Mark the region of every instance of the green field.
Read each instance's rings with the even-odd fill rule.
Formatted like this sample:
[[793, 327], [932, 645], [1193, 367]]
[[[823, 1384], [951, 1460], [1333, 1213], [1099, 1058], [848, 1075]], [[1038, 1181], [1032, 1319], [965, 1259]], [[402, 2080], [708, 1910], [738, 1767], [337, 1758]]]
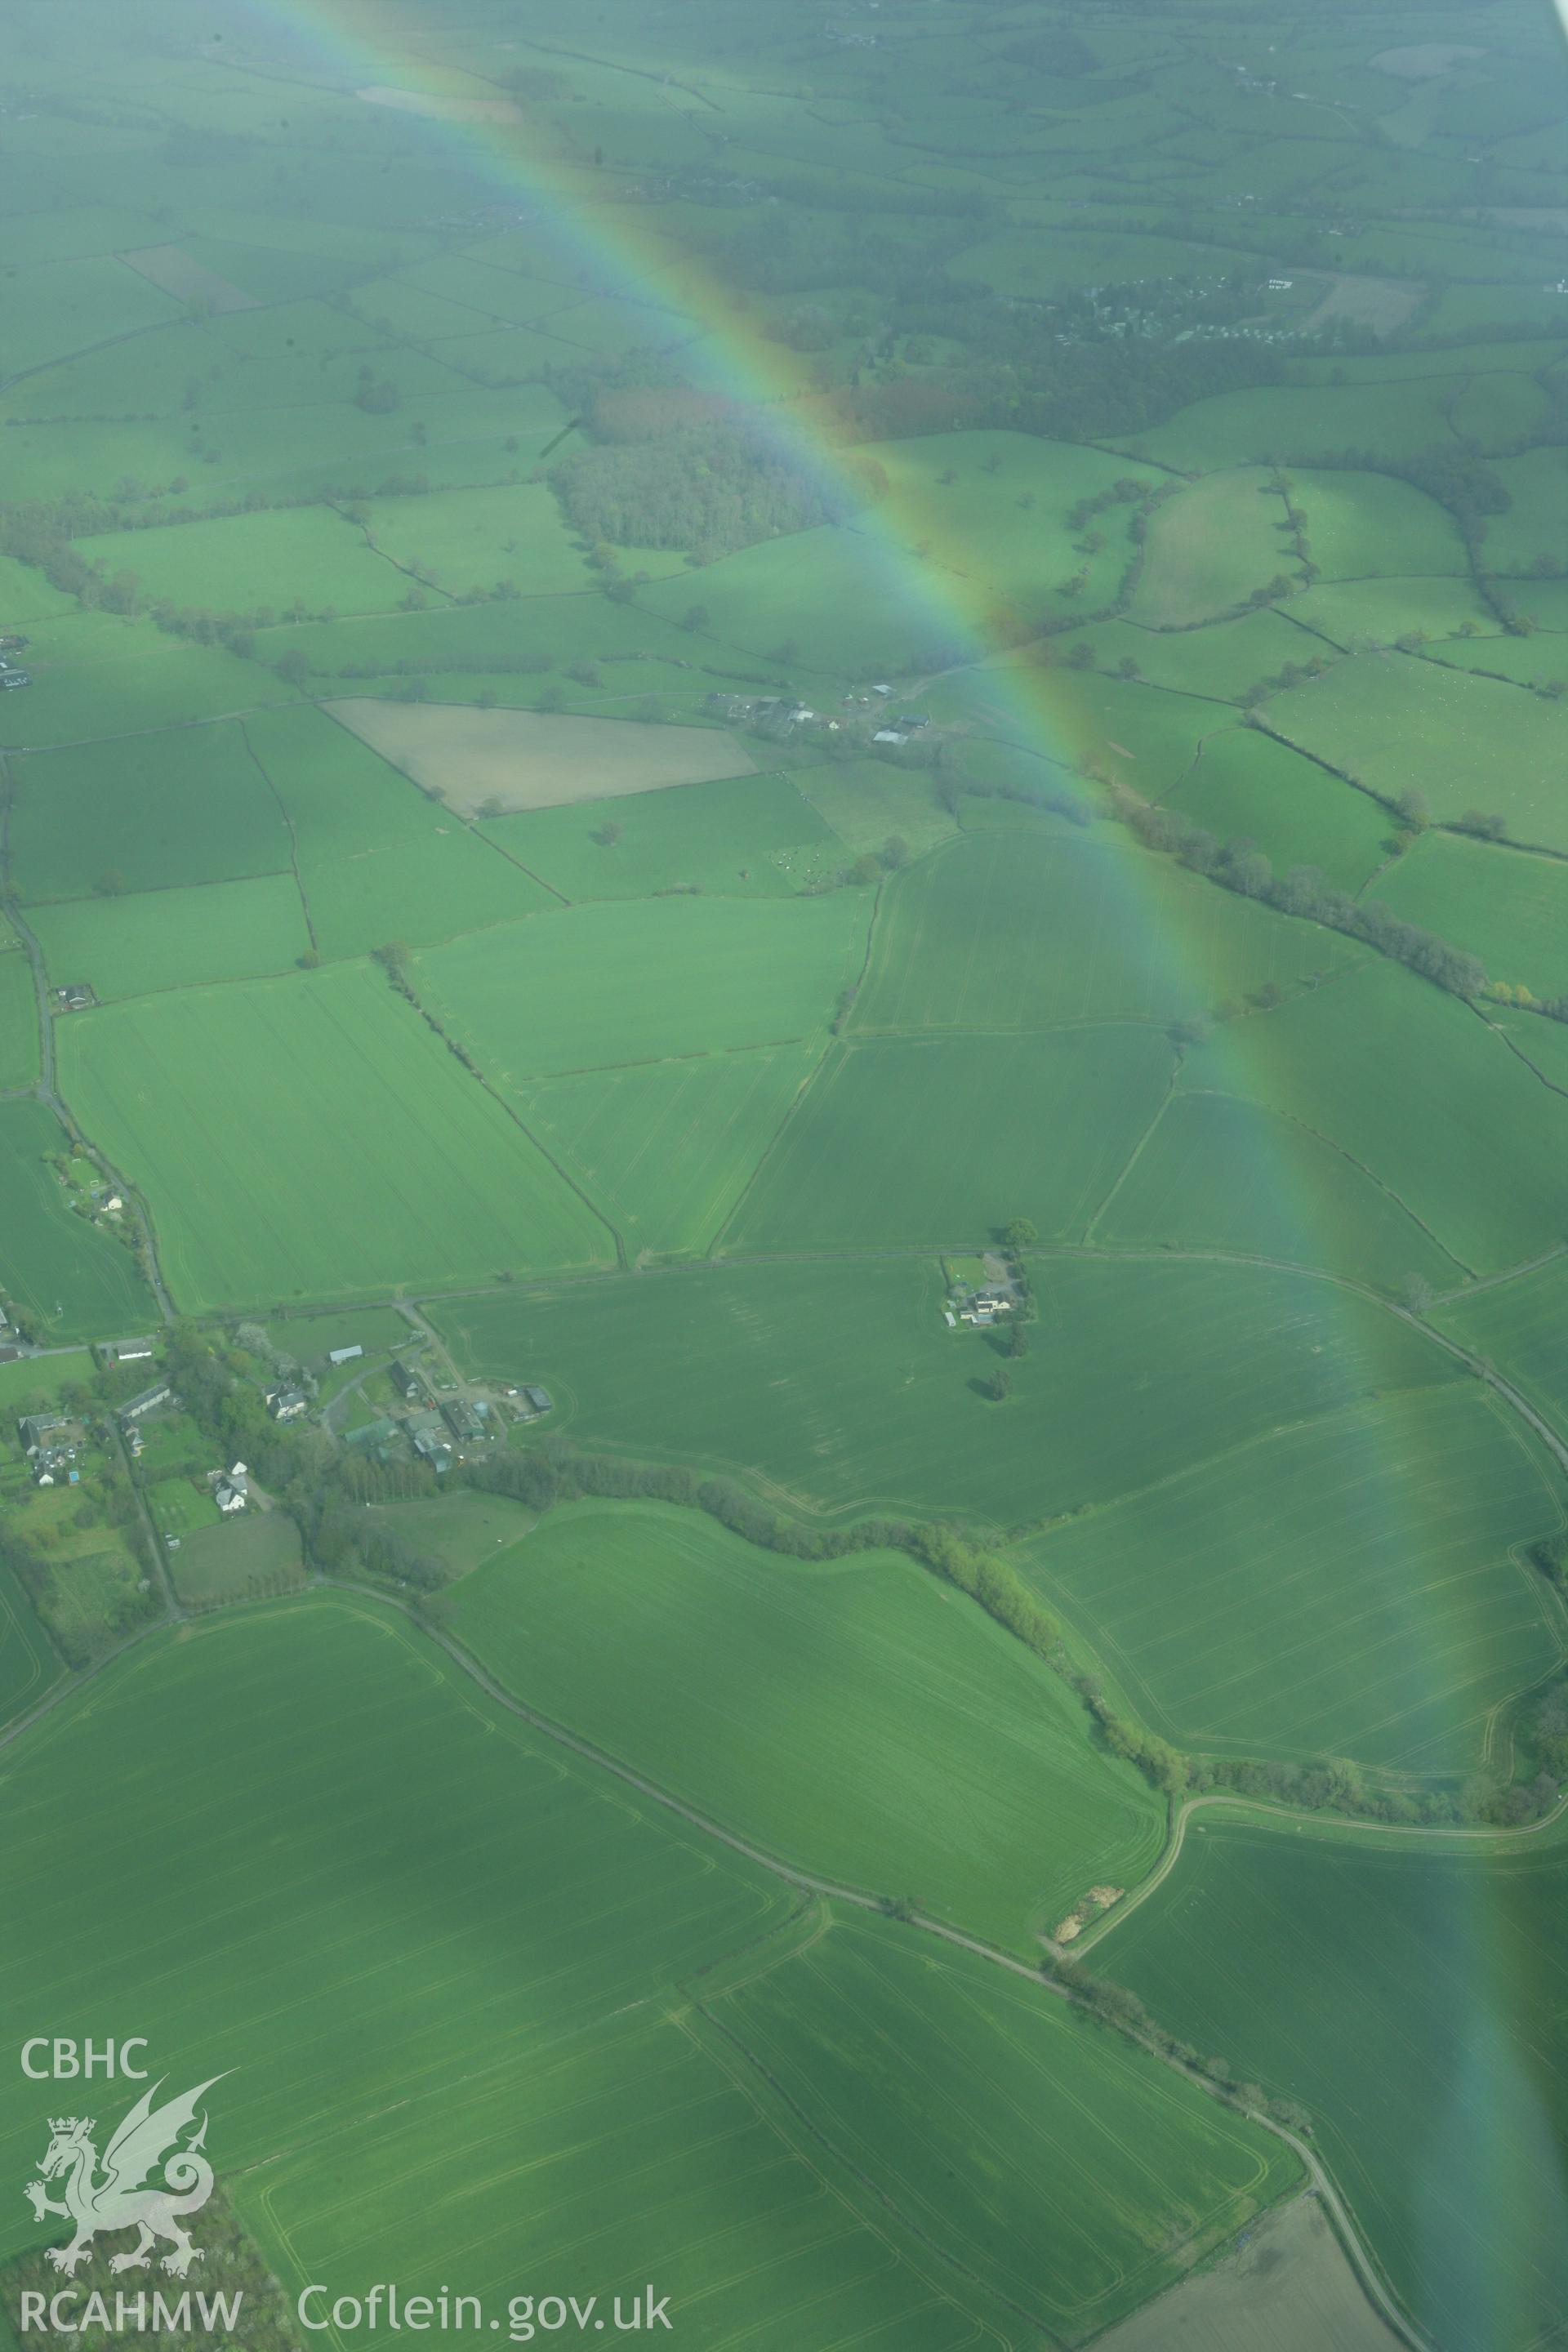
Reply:
[[29, 960], [6, 934], [0, 931], [0, 1092], [36, 1084], [39, 1072], [39, 1045], [34, 979]]
[[1568, 1433], [1568, 1255], [1559, 1253], [1547, 1263], [1466, 1297], [1446, 1298], [1434, 1310], [1433, 1318], [1439, 1328], [1492, 1364], [1554, 1424]]
[[[1159, 2100], [1139, 2095], [1136, 2054], [1107, 2030], [1081, 2026], [1053, 2003], [962, 1953], [936, 1967], [884, 1927], [857, 1918], [835, 1922], [832, 1932], [703, 2003], [830, 2142], [887, 2187], [895, 2206], [963, 2268], [996, 2281], [1014, 2308], [1060, 2340], [1079, 2343], [1173, 2279], [1298, 2178], [1295, 2158], [1169, 2074]], [[919, 2046], [924, 2059], [918, 2077], [893, 2059]], [[889, 2084], [883, 2098], [867, 2098], [868, 2083], [881, 2075]]]
[[407, 579], [398, 568], [377, 554], [356, 528], [328, 507], [300, 507], [142, 531], [129, 541], [121, 534], [77, 541], [77, 553], [106, 574], [131, 571], [150, 600], [168, 599], [177, 605], [254, 614], [264, 607], [268, 619], [297, 604], [316, 613], [326, 606], [350, 614], [392, 611], [407, 593]]
[[5, 1723], [35, 1706], [58, 1679], [64, 1669], [27, 1599], [8, 1568], [0, 1567], [0, 1723]]
[[1468, 1382], [1389, 1399], [1374, 1394], [1244, 1446], [1035, 1541], [1026, 1558], [1043, 1599], [1068, 1612], [1146, 1721], [1184, 1748], [1306, 1758], [1331, 1755], [1400, 1771], [1464, 1773], [1480, 1756], [1489, 1710], [1551, 1671], [1562, 1653], [1535, 1572], [1509, 1556], [1562, 1525], [1562, 1505], [1544, 1464], [1490, 1400]]
[[[588, 802], [489, 819], [484, 832], [528, 870], [569, 899], [619, 899], [679, 890], [737, 897], [785, 895], [824, 878], [847, 862], [844, 845], [796, 782], [783, 773], [767, 773], [623, 796], [612, 803]], [[899, 830], [898, 811], [892, 810], [875, 846]]]
[[1461, 575], [1468, 570], [1463, 542], [1450, 515], [1423, 492], [1390, 475], [1317, 469], [1301, 472], [1293, 482], [1291, 499], [1303, 513], [1313, 562], [1325, 581], [1358, 581], [1384, 576]]
[[252, 978], [288, 970], [310, 946], [298, 885], [290, 873], [247, 880], [63, 902], [34, 909], [30, 922], [43, 950], [50, 983], [87, 982], [100, 1002], [204, 982]]
[[123, 890], [160, 889], [286, 871], [289, 863], [289, 834], [268, 783], [250, 759], [240, 726], [229, 722], [144, 737], [110, 746], [83, 746], [12, 761], [11, 852], [21, 896], [27, 899], [86, 898], [105, 880]]
[[138, 1328], [154, 1316], [153, 1302], [129, 1247], [71, 1209], [68, 1194], [46, 1160], [68, 1150], [68, 1138], [51, 1111], [36, 1100], [0, 1101], [0, 1289], [38, 1316], [49, 1341], [66, 1341]]
[[781, 1135], [726, 1238], [726, 1247], [743, 1251], [955, 1244], [1025, 1215], [1049, 1239], [1079, 1239], [1157, 1112], [1175, 1073], [1174, 1050], [1159, 1032], [1106, 1024], [1024, 1039], [974, 1036], [856, 1042], [834, 1047]]
[[[1562, 1231], [1557, 1169], [1568, 1129], [1568, 1099], [1548, 1088], [1471, 1008], [1397, 967], [1375, 958], [1326, 987], [1214, 1036], [1191, 1051], [1184, 1065], [1183, 1087], [1245, 1097], [1302, 1124], [1348, 1154], [1429, 1230], [1444, 1249], [1473, 1273], [1494, 1273], [1555, 1245]], [[1507, 1182], [1495, 1183], [1497, 1139], [1506, 1138]]]
[[1568, 992], [1568, 863], [1428, 830], [1413, 851], [1379, 879], [1375, 891], [1399, 916], [1477, 955], [1491, 976], [1550, 999]]
[[557, 903], [552, 894], [410, 783], [400, 772], [321, 710], [304, 708], [250, 717], [244, 729], [248, 747], [272, 785], [292, 831], [301, 886], [316, 947], [328, 959], [361, 955], [391, 940], [423, 946]]
[[[1510, 685], [1433, 663], [1395, 656], [1343, 661], [1313, 683], [1271, 698], [1264, 713], [1271, 730], [1389, 800], [1412, 788], [1423, 793], [1434, 815], [1449, 822], [1476, 806], [1501, 814], [1515, 840], [1568, 849], [1568, 825], [1557, 789], [1563, 721], [1553, 706]], [[1500, 740], [1509, 746], [1508, 761], [1499, 765], [1492, 755]]]
[[1094, 1223], [1096, 1238], [1108, 1247], [1211, 1249], [1342, 1274], [1402, 1297], [1412, 1276], [1437, 1288], [1452, 1286], [1460, 1271], [1454, 1260], [1403, 1205], [1340, 1149], [1296, 1120], [1230, 1096], [1193, 1091], [1173, 1095]]
[[179, 1550], [171, 1557], [170, 1569], [176, 1593], [186, 1606], [201, 1609], [290, 1590], [305, 1582], [299, 1528], [286, 1511], [276, 1509], [268, 1513], [247, 1512], [237, 1520], [194, 1528], [182, 1536]]
[[1354, 894], [1385, 860], [1392, 824], [1388, 813], [1372, 800], [1259, 730], [1237, 726], [1207, 737], [1200, 758], [1168, 799], [1171, 806], [1223, 842], [1245, 837], [1268, 856], [1277, 875], [1299, 866], [1316, 866], [1335, 887]]
[[1311, 2106], [1320, 2152], [1351, 2202], [1401, 2298], [1421, 2326], [1459, 2352], [1550, 2344], [1568, 2304], [1568, 2209], [1554, 2153], [1568, 2116], [1568, 2063], [1563, 2045], [1564, 1878], [1561, 1843], [1535, 1841], [1509, 1859], [1429, 1858], [1407, 1847], [1339, 1844], [1225, 1823], [1194, 1822], [1177, 1871], [1095, 1956], [1107, 1971], [1139, 1992], [1169, 2028], [1226, 2057], [1239, 2074]]
[[417, 1503], [371, 1506], [369, 1517], [377, 1527], [389, 1528], [422, 1553], [440, 1559], [455, 1580], [492, 1559], [499, 1549], [511, 1549], [535, 1524], [535, 1514], [510, 1498], [472, 1488], [462, 1488]]
[[613, 1223], [633, 1257], [705, 1254], [716, 1244], [741, 1196], [787, 1122], [821, 1058], [820, 1044], [810, 1042], [766, 1049], [710, 1053], [548, 1080], [518, 1089], [518, 1100], [529, 1129]]
[[174, 993], [77, 1016], [60, 1029], [61, 1085], [86, 1128], [152, 1198], [165, 1276], [181, 1304], [205, 1309], [333, 1296], [384, 1296], [409, 1284], [491, 1280], [498, 1268], [594, 1264], [612, 1255], [608, 1233], [374, 969], [352, 967], [328, 974]]
[[847, 889], [796, 902], [673, 898], [576, 907], [426, 951], [416, 960], [420, 992], [477, 1056], [490, 1080], [520, 1097], [528, 1080], [595, 1067], [616, 1067], [815, 1037], [823, 1039], [839, 993], [858, 976], [870, 908], [868, 893]]
[[1297, 1419], [1316, 1418], [1368, 1389], [1423, 1389], [1452, 1379], [1451, 1360], [1387, 1312], [1312, 1279], [1242, 1265], [1042, 1257], [1036, 1268], [1039, 1316], [1004, 1404], [989, 1397], [995, 1335], [945, 1327], [941, 1269], [935, 1258], [677, 1270], [639, 1280], [449, 1302], [433, 1315], [466, 1365], [495, 1377], [542, 1381], [561, 1402], [572, 1440], [584, 1446], [746, 1474], [768, 1497], [837, 1520], [882, 1507], [960, 1515], [1003, 1529], [1111, 1499]]
[[[0, 1999], [17, 2036], [29, 2029], [36, 1983], [76, 1964], [58, 2015], [72, 2033], [109, 1998], [130, 2001], [163, 2065], [182, 2083], [233, 2070], [213, 2102], [212, 2140], [239, 2210], [290, 2291], [323, 2274], [346, 2293], [395, 2266], [405, 2293], [456, 2279], [500, 2308], [516, 2289], [517, 2180], [527, 2174], [534, 2281], [573, 2272], [580, 2293], [628, 2294], [646, 2281], [701, 2312], [711, 2341], [744, 2323], [759, 2347], [797, 2344], [803, 2307], [827, 2341], [882, 2332], [918, 2352], [955, 2352], [995, 2315], [989, 2289], [901, 2208], [908, 2132], [896, 2084], [840, 2122], [843, 2024], [811, 2059], [795, 2022], [787, 2063], [834, 2133], [780, 2101], [752, 2059], [677, 2003], [675, 1988], [784, 1922], [795, 1898], [783, 1885], [527, 1730], [384, 1609], [335, 1596], [274, 1604], [145, 1644], [97, 1684], [92, 1708], [60, 1710], [5, 1768], [6, 1877], [17, 1906]], [[1104, 2132], [1079, 2146], [1078, 2212], [1023, 2165], [1012, 2174], [1041, 2270], [1062, 2313], [1163, 2277], [1194, 2231], [1224, 2231], [1291, 2177], [1273, 2147], [1143, 2057], [1032, 1992], [973, 1981], [965, 1959], [902, 1953], [910, 1930], [856, 1928], [900, 1987], [901, 2032], [941, 2066], [956, 2020], [993, 2063], [967, 2068], [969, 2105], [1012, 2136], [1018, 2049], [1035, 2052], [1064, 2119], [1105, 2105]], [[175, 1884], [201, 1888], [214, 1923], [200, 1948], [163, 1937], [173, 1883], [124, 1875], [154, 1791], [195, 1790], [211, 1774], [232, 1794], [216, 1811], [187, 1801]], [[75, 1864], [121, 1901], [121, 1933], [86, 1954], [47, 1896], [59, 1867], [47, 1821], [62, 1803], [82, 1822]], [[713, 2011], [763, 2042], [786, 2033], [785, 2012], [747, 1990], [751, 1957]], [[12, 2168], [25, 2168], [43, 2125], [43, 2102], [20, 2104], [3, 2135]], [[871, 2130], [888, 2149], [882, 2181], [866, 2182], [852, 2137]], [[777, 2318], [758, 2324], [754, 2280], [767, 2267], [778, 2294]], [[264, 1839], [275, 1856], [264, 1885], [236, 1857]], [[453, 2098], [483, 2021], [486, 2067]], [[605, 2186], [637, 2175], [643, 2192], [605, 2207]], [[445, 2165], [452, 2193], [432, 2199], [422, 2174]], [[29, 2242], [19, 2216], [0, 2241], [8, 2253]]]
[[1285, 503], [1265, 468], [1245, 468], [1208, 476], [1158, 509], [1148, 532], [1140, 583], [1130, 609], [1131, 620], [1152, 629], [1185, 628], [1224, 616], [1245, 605], [1252, 591], [1266, 588], [1278, 573], [1293, 576], [1296, 569], [1285, 519]]
[[1250, 902], [1215, 893], [1164, 861], [1147, 857], [1117, 839], [1060, 835], [1022, 838], [1012, 832], [974, 837], [923, 859], [889, 881], [884, 891], [867, 979], [855, 1008], [856, 1032], [911, 1029], [1014, 1031], [1059, 1023], [1175, 1019], [1260, 986], [1341, 970], [1352, 953], [1342, 939], [1315, 928], [1279, 920]]
[[510, 1690], [770, 1852], [832, 1881], [889, 1895], [913, 1894], [923, 1908], [1027, 1953], [1096, 1878], [1131, 1883], [1152, 1865], [1163, 1837], [1163, 1810], [1145, 1782], [1095, 1750], [1083, 1708], [1057, 1676], [962, 1595], [898, 1553], [868, 1552], [815, 1566], [754, 1549], [699, 1512], [644, 1504], [560, 1506], [537, 1530], [481, 1565], [463, 1585], [447, 1622]]

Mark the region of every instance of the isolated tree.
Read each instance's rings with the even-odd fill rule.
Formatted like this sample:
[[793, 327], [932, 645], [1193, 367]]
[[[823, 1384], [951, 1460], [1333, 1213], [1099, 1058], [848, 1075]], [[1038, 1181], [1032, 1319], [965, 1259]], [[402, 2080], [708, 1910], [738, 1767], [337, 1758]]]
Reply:
[[1015, 1255], [1034, 1245], [1038, 1238], [1037, 1227], [1031, 1220], [1024, 1216], [1015, 1216], [1003, 1226], [1001, 1237], [1005, 1247]]
[[1009, 1357], [1015, 1360], [1025, 1358], [1028, 1351], [1028, 1343], [1023, 1316], [1016, 1313], [1010, 1327], [1007, 1352]]
[[619, 823], [607, 818], [594, 830], [593, 837], [599, 845], [606, 847], [614, 846], [623, 837], [623, 828]]
[[993, 1402], [1003, 1402], [1010, 1391], [1011, 1376], [1005, 1365], [998, 1365], [993, 1373], [987, 1389]]
[[107, 870], [98, 877], [93, 886], [95, 894], [103, 897], [113, 897], [125, 894], [128, 887], [126, 877], [121, 870], [115, 868]]

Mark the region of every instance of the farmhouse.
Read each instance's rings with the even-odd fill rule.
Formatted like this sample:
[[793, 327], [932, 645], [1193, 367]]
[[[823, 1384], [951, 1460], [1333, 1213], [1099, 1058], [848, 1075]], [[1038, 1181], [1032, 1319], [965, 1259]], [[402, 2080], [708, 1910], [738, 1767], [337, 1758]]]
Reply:
[[270, 1415], [277, 1422], [297, 1420], [304, 1415], [309, 1407], [309, 1397], [303, 1390], [294, 1387], [283, 1387], [268, 1391], [266, 1401]]
[[426, 1392], [425, 1381], [417, 1371], [399, 1360], [394, 1360], [389, 1368], [389, 1377], [395, 1390], [401, 1393], [406, 1402], [416, 1402], [425, 1398]]
[[88, 1007], [93, 1003], [93, 992], [90, 986], [85, 983], [68, 983], [57, 987], [54, 992], [58, 1003], [64, 1011], [73, 1011]]
[[23, 1417], [18, 1423], [18, 1433], [24, 1451], [29, 1457], [48, 1450], [48, 1439], [68, 1426], [66, 1417], [58, 1415], [37, 1414]]
[[121, 1408], [118, 1417], [122, 1429], [128, 1424], [135, 1423], [171, 1399], [173, 1394], [172, 1386], [163, 1381], [141, 1392]]

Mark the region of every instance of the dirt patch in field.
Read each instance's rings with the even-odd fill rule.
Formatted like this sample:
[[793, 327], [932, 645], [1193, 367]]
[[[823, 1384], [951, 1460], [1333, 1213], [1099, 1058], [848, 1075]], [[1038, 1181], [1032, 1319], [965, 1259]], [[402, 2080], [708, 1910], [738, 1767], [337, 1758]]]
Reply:
[[1330, 278], [1323, 298], [1303, 323], [1301, 332], [1314, 332], [1334, 319], [1344, 319], [1384, 334], [1404, 325], [1424, 298], [1426, 289], [1421, 281], [1342, 273]]
[[230, 312], [259, 307], [258, 299], [216, 273], [204, 267], [176, 245], [163, 245], [121, 252], [120, 258], [141, 276], [177, 299], [187, 302], [205, 300], [215, 312]]
[[325, 703], [324, 708], [409, 777], [461, 814], [499, 814], [618, 797], [754, 772], [754, 761], [722, 730], [456, 705], [408, 704], [366, 698]]
[[354, 93], [363, 101], [428, 117], [460, 121], [497, 121], [518, 124], [524, 118], [510, 100], [457, 97], [384, 86], [368, 86]]
[[1419, 80], [1436, 78], [1452, 69], [1454, 66], [1483, 58], [1488, 52], [1475, 46], [1436, 43], [1394, 47], [1375, 55], [1370, 62], [1373, 68], [1401, 79]]
[[1370, 2305], [1316, 2197], [1307, 2193], [1265, 2214], [1215, 2266], [1181, 2283], [1131, 2318], [1096, 2339], [1095, 2352], [1400, 2352], [1400, 2341]]

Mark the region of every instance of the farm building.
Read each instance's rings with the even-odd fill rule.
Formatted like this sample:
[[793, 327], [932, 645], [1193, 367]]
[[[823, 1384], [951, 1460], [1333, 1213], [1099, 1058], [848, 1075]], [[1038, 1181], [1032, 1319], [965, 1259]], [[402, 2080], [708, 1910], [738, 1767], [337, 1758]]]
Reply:
[[57, 987], [54, 992], [57, 1002], [64, 1011], [73, 1011], [88, 1007], [93, 1003], [93, 992], [87, 983], [68, 983]]
[[415, 1402], [426, 1395], [426, 1385], [419, 1372], [399, 1360], [394, 1360], [389, 1368], [389, 1377], [395, 1388], [407, 1402]]
[[328, 1351], [328, 1362], [335, 1367], [363, 1358], [364, 1351], [362, 1345], [355, 1344]]
[[460, 1441], [476, 1441], [484, 1439], [489, 1434], [484, 1410], [468, 1400], [458, 1399], [442, 1405], [442, 1416], [455, 1437]]
[[120, 1409], [119, 1419], [122, 1428], [139, 1420], [170, 1400], [173, 1394], [171, 1385], [165, 1381], [150, 1387], [131, 1400]]
[[153, 1342], [150, 1339], [138, 1338], [104, 1345], [100, 1350], [101, 1360], [108, 1367], [117, 1367], [134, 1362], [151, 1360], [153, 1353]]
[[548, 1413], [553, 1409], [552, 1397], [548, 1391], [536, 1385], [531, 1385], [524, 1388], [523, 1396], [533, 1415], [537, 1417]]
[[67, 1418], [61, 1415], [36, 1414], [24, 1417], [18, 1422], [18, 1433], [24, 1451], [29, 1457], [47, 1450], [49, 1439], [68, 1426]]

